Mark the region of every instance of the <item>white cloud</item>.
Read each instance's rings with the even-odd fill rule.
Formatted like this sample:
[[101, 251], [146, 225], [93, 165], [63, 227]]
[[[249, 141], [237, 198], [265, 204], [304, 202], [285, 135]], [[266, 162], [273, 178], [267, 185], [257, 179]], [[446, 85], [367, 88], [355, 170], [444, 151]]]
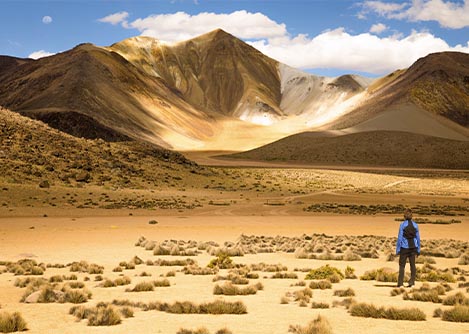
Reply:
[[366, 1], [362, 3], [365, 12], [375, 12], [379, 14], [380, 15], [385, 16], [399, 11], [405, 8], [408, 5], [405, 3], [389, 3], [381, 1]]
[[112, 14], [111, 14], [102, 18], [98, 19], [99, 22], [109, 23], [113, 25], [116, 25], [120, 23], [126, 24], [126, 20], [129, 15], [129, 13], [124, 11], [121, 12], [119, 12]]
[[353, 35], [346, 32], [344, 28], [339, 28], [334, 30], [326, 31], [313, 38], [308, 38], [302, 35], [277, 43], [267, 40], [252, 42], [250, 44], [271, 57], [291, 66], [304, 69], [327, 68], [342, 69], [348, 71], [358, 71], [377, 74], [385, 74], [400, 68], [405, 68], [409, 66], [419, 58], [434, 52], [451, 51], [469, 52], [469, 44], [465, 46], [458, 45], [454, 47], [449, 46], [445, 41], [427, 32], [413, 32], [409, 35], [404, 37], [394, 36], [382, 38], [368, 33]]
[[[240, 38], [248, 40], [250, 44], [272, 58], [294, 67], [305, 69], [317, 69], [321, 68], [340, 69], [347, 71], [359, 71], [376, 74], [385, 74], [400, 68], [405, 68], [409, 66], [419, 58], [433, 52], [450, 51], [469, 52], [469, 43], [465, 45], [450, 46], [447, 42], [426, 31], [413, 32], [406, 36], [401, 33], [397, 32], [391, 36], [383, 37], [377, 35], [389, 28], [382, 23], [371, 26], [370, 32], [359, 34], [350, 34], [343, 28], [325, 31], [318, 35], [313, 37], [303, 34], [293, 36], [288, 33], [285, 24], [275, 22], [262, 13], [251, 13], [243, 10], [227, 14], [203, 13], [192, 15], [182, 12], [171, 14], [152, 15], [145, 18], [140, 18], [130, 22], [126, 21], [127, 16], [123, 16], [118, 20], [105, 22], [121, 22], [123, 27], [129, 29], [137, 29], [143, 35], [151, 36], [164, 41], [173, 42], [189, 39], [217, 28], [221, 28]], [[369, 1], [374, 7], [384, 13], [395, 13], [405, 7], [395, 5], [382, 6], [380, 1]]]
[[128, 28], [134, 28], [139, 30], [142, 35], [154, 37], [167, 42], [173, 42], [191, 38], [215, 29], [220, 28], [240, 38], [249, 39], [282, 37], [287, 35], [285, 24], [280, 24], [261, 13], [251, 13], [244, 10], [233, 12], [229, 14], [220, 14], [204, 12], [196, 15], [190, 15], [184, 12], [179, 12], [172, 14], [168, 14], [152, 15], [142, 19], [140, 18], [128, 24]]
[[28, 56], [28, 58], [35, 59], [37, 59], [54, 55], [56, 53], [51, 53], [44, 50], [40, 50], [32, 53]]
[[50, 24], [53, 20], [51, 16], [45, 16], [42, 18], [42, 22], [45, 24]]
[[388, 28], [385, 24], [379, 23], [371, 26], [370, 31], [371, 33], [380, 34], [388, 29]]
[[391, 19], [406, 19], [410, 21], [437, 21], [442, 27], [454, 29], [460, 29], [465, 27], [469, 27], [469, 0], [464, 0], [464, 3], [450, 1], [436, 0], [411, 0], [413, 1], [402, 4], [396, 3], [385, 3], [381, 1], [364, 1], [363, 6], [364, 10], [373, 12]]

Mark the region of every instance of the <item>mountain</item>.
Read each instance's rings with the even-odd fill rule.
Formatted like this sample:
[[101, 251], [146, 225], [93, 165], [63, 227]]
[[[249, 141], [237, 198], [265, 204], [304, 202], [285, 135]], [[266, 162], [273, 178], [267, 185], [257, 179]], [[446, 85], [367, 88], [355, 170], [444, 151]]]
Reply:
[[[443, 121], [448, 120], [463, 127], [467, 130], [469, 126], [469, 54], [456, 52], [442, 52], [431, 54], [419, 59], [408, 69], [394, 72], [374, 82], [368, 89], [369, 96], [363, 104], [351, 112], [347, 116], [329, 125], [329, 128], [341, 129], [357, 125], [381, 113], [403, 106], [410, 106], [415, 109], [423, 110], [439, 117]], [[459, 128], [467, 137], [469, 133], [463, 129]]]
[[280, 84], [276, 61], [264, 55], [252, 47], [222, 30], [219, 29], [190, 40], [172, 45], [165, 44], [148, 37], [137, 37], [128, 39], [113, 45], [107, 49], [117, 52], [130, 62], [150, 75], [162, 78], [167, 85], [180, 94], [185, 100], [198, 109], [208, 112], [213, 111], [229, 116], [233, 116], [243, 119], [248, 119], [258, 112], [267, 111], [272, 114], [280, 116], [283, 114], [279, 107], [280, 101]]
[[375, 80], [353, 75], [330, 78], [309, 74], [280, 63], [226, 32], [219, 29], [186, 41], [171, 44], [143, 36], [130, 38], [106, 47], [82, 44], [66, 52], [37, 60], [0, 56], [0, 105], [29, 117], [41, 120], [55, 128], [78, 137], [103, 139], [107, 141], [130, 141], [147, 142], [175, 150], [222, 150], [243, 151], [266, 145], [296, 133], [316, 131], [315, 136], [341, 136], [380, 131], [385, 138], [395, 135], [387, 132], [403, 132], [465, 142], [469, 139], [468, 119], [469, 109], [469, 54], [447, 52], [430, 55], [419, 60], [408, 69], [400, 70]]
[[[175, 44], [168, 44], [149, 37], [134, 37], [106, 47], [83, 44], [63, 53], [37, 60], [0, 57], [0, 105], [30, 117], [39, 119], [56, 128], [78, 137], [103, 139], [113, 141], [133, 139], [147, 141], [172, 149], [227, 149], [238, 150], [256, 147], [337, 117], [351, 107], [348, 100], [358, 94], [362, 94], [368, 83], [356, 77], [328, 78], [314, 76], [290, 68], [264, 55], [254, 48], [222, 30], [216, 30], [199, 37]], [[309, 122], [312, 117], [320, 122]]]

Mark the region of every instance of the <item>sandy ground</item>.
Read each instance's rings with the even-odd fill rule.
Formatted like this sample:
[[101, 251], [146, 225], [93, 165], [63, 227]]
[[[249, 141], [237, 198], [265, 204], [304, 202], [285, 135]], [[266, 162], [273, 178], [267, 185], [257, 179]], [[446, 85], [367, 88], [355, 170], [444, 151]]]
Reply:
[[[129, 261], [135, 254], [144, 260], [157, 258], [151, 253], [133, 245], [141, 235], [150, 240], [176, 239], [219, 242], [235, 241], [241, 234], [299, 236], [303, 234], [324, 233], [331, 235], [356, 235], [371, 234], [395, 237], [399, 223], [393, 221], [390, 216], [286, 216], [175, 216], [104, 217], [30, 217], [0, 218], [0, 248], [1, 260], [15, 261], [29, 256], [39, 262], [64, 264], [74, 261], [84, 260], [105, 266], [104, 277], [115, 278], [119, 275], [111, 271], [121, 261]], [[299, 281], [295, 279], [268, 279], [269, 273], [260, 273], [260, 280], [264, 285], [264, 290], [252, 296], [224, 296], [224, 300], [242, 300], [249, 310], [247, 315], [175, 315], [154, 311], [144, 312], [136, 309], [134, 318], [124, 319], [122, 324], [114, 327], [87, 327], [85, 321], [78, 322], [67, 312], [73, 304], [24, 304], [19, 301], [24, 290], [13, 286], [16, 277], [11, 274], [0, 274], [0, 304], [2, 309], [8, 311], [20, 311], [28, 323], [29, 333], [136, 333], [162, 333], [174, 334], [181, 328], [194, 329], [205, 325], [212, 333], [225, 326], [235, 334], [274, 333], [287, 333], [289, 325], [305, 325], [319, 314], [325, 316], [331, 324], [334, 333], [394, 333], [398, 332], [415, 333], [469, 333], [467, 324], [445, 322], [432, 316], [434, 310], [443, 305], [430, 303], [403, 301], [401, 297], [389, 297], [392, 287], [388, 284], [372, 281], [346, 280], [334, 285], [332, 290], [314, 291], [313, 301], [330, 303], [341, 298], [333, 296], [333, 290], [350, 288], [355, 289], [357, 301], [371, 303], [381, 306], [417, 307], [427, 314], [426, 322], [379, 320], [353, 317], [342, 307], [322, 310], [300, 307], [296, 304], [281, 305], [279, 300], [286, 292], [301, 289], [289, 286]], [[211, 301], [218, 298], [212, 294], [213, 285], [212, 276], [192, 276], [177, 272], [176, 277], [170, 277], [171, 288], [158, 288], [153, 292], [131, 293], [123, 291], [127, 287], [99, 288], [91, 275], [91, 281], [85, 283], [93, 293], [93, 297], [86, 305], [94, 305], [100, 301], [111, 301], [116, 298], [145, 302], [187, 300], [195, 302]], [[328, 263], [341, 269], [349, 265], [354, 267], [358, 276], [368, 270], [391, 266], [397, 270], [397, 263], [386, 262], [383, 256], [379, 259], [364, 259], [358, 262], [328, 261], [297, 259], [290, 253], [249, 255], [233, 258], [236, 263], [281, 263], [291, 270], [296, 267], [318, 267]], [[422, 239], [451, 238], [465, 241], [469, 239], [469, 220], [464, 216], [461, 224], [447, 225], [421, 225]], [[123, 272], [132, 279], [132, 286], [137, 282], [158, 279], [159, 275], [176, 268], [140, 265], [134, 270]], [[458, 259], [437, 259], [437, 267], [448, 268], [457, 266]], [[70, 274], [67, 269], [48, 269], [44, 276], [49, 277], [55, 274]], [[204, 253], [194, 259], [204, 267], [212, 257]], [[151, 273], [153, 277], [137, 277], [143, 270]], [[159, 224], [149, 225], [148, 220], [157, 218]], [[469, 266], [459, 266], [468, 271]], [[78, 276], [83, 281], [85, 273]], [[301, 280], [305, 273], [298, 273]]]

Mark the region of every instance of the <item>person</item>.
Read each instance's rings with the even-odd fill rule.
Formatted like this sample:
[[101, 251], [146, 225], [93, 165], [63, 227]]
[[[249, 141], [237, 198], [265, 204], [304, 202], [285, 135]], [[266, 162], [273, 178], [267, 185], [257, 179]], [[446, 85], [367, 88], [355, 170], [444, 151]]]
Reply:
[[412, 212], [410, 209], [406, 209], [404, 213], [404, 220], [400, 225], [397, 241], [396, 250], [396, 255], [399, 255], [399, 273], [397, 286], [402, 288], [403, 284], [404, 276], [407, 259], [409, 259], [411, 274], [408, 286], [411, 287], [415, 284], [416, 270], [415, 259], [416, 261], [416, 256], [420, 255], [421, 247], [419, 228], [417, 224], [412, 219]]

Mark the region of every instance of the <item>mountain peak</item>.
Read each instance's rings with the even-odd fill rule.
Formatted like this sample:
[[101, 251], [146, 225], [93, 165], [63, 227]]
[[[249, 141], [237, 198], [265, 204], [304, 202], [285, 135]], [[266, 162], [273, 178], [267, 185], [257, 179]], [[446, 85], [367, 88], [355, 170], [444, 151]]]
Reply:
[[205, 34], [199, 36], [193, 39], [201, 40], [212, 41], [217, 41], [225, 39], [235, 40], [239, 40], [240, 39], [231, 34], [223, 30], [223, 29], [218, 28], [216, 29], [211, 31]]

